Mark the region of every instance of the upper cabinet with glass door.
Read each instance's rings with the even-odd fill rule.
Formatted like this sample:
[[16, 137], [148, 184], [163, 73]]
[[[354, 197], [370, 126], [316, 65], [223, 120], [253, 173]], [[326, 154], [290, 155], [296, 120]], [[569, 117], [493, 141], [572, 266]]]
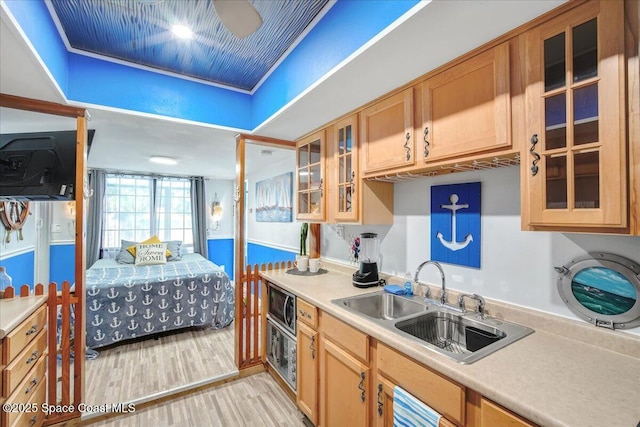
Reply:
[[332, 186], [334, 191], [330, 192], [332, 198], [331, 203], [332, 219], [336, 222], [358, 222], [358, 195], [359, 197], [357, 162], [358, 157], [357, 134], [357, 115], [353, 115], [338, 122], [333, 126], [332, 155], [332, 167], [327, 171], [333, 175]]
[[527, 58], [526, 126], [530, 144], [521, 152], [527, 179], [523, 181], [523, 197], [527, 197], [529, 226], [558, 227], [569, 230], [574, 227], [592, 227], [623, 228], [627, 226], [627, 212], [624, 67], [623, 1], [598, 1], [584, 4], [530, 31], [527, 35]]
[[325, 131], [321, 130], [297, 142], [297, 202], [298, 208], [297, 219], [311, 221], [324, 221], [325, 217], [324, 177], [325, 165]]

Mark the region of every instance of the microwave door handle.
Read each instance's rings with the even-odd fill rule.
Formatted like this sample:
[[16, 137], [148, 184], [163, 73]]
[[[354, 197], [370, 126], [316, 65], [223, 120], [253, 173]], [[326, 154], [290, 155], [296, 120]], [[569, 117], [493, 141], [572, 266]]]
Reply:
[[277, 365], [280, 366], [280, 357], [281, 349], [280, 340], [280, 336], [278, 333], [275, 338], [275, 344], [276, 342], [274, 358]]
[[283, 314], [284, 320], [286, 325], [290, 326], [290, 321], [287, 317], [287, 308], [291, 299], [291, 295], [287, 295], [285, 299], [284, 306]]

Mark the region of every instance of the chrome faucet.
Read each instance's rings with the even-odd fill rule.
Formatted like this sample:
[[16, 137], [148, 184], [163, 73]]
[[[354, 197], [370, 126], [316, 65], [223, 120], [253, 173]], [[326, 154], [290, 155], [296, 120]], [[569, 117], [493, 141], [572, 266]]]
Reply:
[[464, 300], [465, 297], [475, 300], [477, 303], [477, 310], [481, 317], [484, 318], [485, 301], [483, 297], [477, 294], [460, 294], [458, 301], [458, 305], [461, 310], [465, 311]]
[[[414, 283], [418, 285], [418, 277], [421, 270], [425, 265], [430, 264], [434, 265], [439, 270], [441, 278], [441, 289], [442, 287], [441, 294], [439, 300], [440, 304], [444, 305], [446, 302], [446, 296], [445, 275], [443, 270], [440, 264], [436, 261], [429, 260], [420, 264], [416, 270], [414, 278]], [[426, 300], [430, 299], [430, 291], [427, 285], [425, 296]]]

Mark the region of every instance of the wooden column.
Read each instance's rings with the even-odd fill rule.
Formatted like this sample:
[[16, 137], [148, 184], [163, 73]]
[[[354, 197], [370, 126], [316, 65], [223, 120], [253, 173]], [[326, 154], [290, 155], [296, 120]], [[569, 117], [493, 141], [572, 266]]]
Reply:
[[235, 224], [234, 241], [235, 239], [235, 271], [234, 275], [235, 289], [234, 356], [234, 360], [237, 367], [240, 368], [242, 364], [241, 341], [243, 333], [242, 329], [244, 321], [242, 314], [243, 304], [243, 291], [244, 261], [245, 255], [244, 251], [245, 233], [244, 225], [245, 223], [245, 194], [244, 190], [245, 170], [245, 155], [246, 141], [244, 135], [238, 135], [236, 138], [236, 192], [234, 196]]
[[309, 226], [310, 233], [309, 244], [309, 254], [310, 258], [319, 258], [321, 253], [321, 224], [317, 223], [310, 223]]

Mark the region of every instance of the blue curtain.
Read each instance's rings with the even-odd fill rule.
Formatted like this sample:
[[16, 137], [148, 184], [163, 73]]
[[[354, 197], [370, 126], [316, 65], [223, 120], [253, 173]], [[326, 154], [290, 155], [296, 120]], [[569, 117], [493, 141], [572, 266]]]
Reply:
[[103, 215], [104, 199], [106, 188], [106, 175], [104, 171], [100, 170], [89, 170], [88, 191], [91, 196], [88, 200], [88, 209], [86, 229], [87, 234], [86, 241], [86, 266], [91, 267], [100, 257], [103, 222]]
[[191, 179], [192, 223], [194, 252], [202, 255], [203, 257], [208, 259], [208, 250], [206, 230], [207, 224], [207, 210], [205, 194], [204, 179], [203, 177], [195, 177]]

